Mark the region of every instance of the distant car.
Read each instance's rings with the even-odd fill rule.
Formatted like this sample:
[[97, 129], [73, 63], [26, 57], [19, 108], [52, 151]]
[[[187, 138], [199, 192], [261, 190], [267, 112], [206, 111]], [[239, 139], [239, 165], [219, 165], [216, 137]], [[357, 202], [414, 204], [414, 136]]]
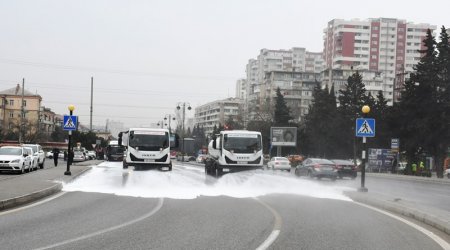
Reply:
[[399, 162], [398, 165], [397, 169], [397, 173], [401, 174], [405, 174], [406, 169], [407, 165], [407, 162]]
[[450, 180], [450, 168], [445, 170], [444, 175], [446, 175], [448, 179], [449, 178]]
[[272, 157], [270, 161], [269, 161], [267, 165], [269, 169], [276, 170], [290, 170], [291, 168], [290, 161], [285, 157]]
[[46, 156], [45, 153], [42, 148], [41, 145], [37, 144], [25, 144], [22, 146], [31, 147], [33, 151], [33, 153], [36, 157], [37, 155], [37, 163], [36, 163], [39, 167], [39, 168], [43, 169], [44, 167], [45, 160]]
[[290, 162], [292, 166], [296, 166], [300, 164], [303, 160], [303, 156], [299, 155], [290, 155], [289, 154], [288, 159]]
[[46, 152], [46, 157], [50, 159], [54, 158], [53, 157], [53, 153], [51, 151], [47, 151], [49, 152]]
[[332, 162], [335, 163], [335, 166], [337, 170], [338, 176], [341, 180], [344, 177], [350, 177], [351, 179], [355, 179], [357, 176], [357, 168], [353, 162], [348, 160], [345, 160], [333, 159]]
[[198, 163], [205, 163], [206, 157], [206, 155], [202, 154], [201, 154], [197, 156], [196, 161]]
[[86, 154], [89, 160], [93, 160], [96, 159], [96, 152], [94, 151], [88, 151], [87, 154]]
[[5, 170], [14, 171], [20, 174], [22, 174], [30, 170], [31, 164], [30, 158], [28, 155], [28, 149], [23, 147], [15, 146], [5, 146], [0, 148], [0, 170]]
[[338, 173], [334, 163], [332, 161], [325, 159], [313, 158], [309, 158], [304, 160], [301, 164], [296, 167], [295, 172], [296, 176], [307, 176], [311, 178], [317, 177], [318, 179], [325, 178], [329, 178], [334, 181], [338, 178]]
[[74, 151], [73, 162], [81, 162], [86, 160], [86, 156], [85, 156], [84, 152], [80, 151]]

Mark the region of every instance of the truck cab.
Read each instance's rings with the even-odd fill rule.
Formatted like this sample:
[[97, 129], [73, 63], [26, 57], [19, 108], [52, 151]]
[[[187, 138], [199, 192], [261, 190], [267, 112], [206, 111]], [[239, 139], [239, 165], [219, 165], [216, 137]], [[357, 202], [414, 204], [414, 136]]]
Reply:
[[208, 156], [205, 162], [205, 173], [214, 176], [220, 176], [225, 172], [233, 172], [256, 169], [263, 169], [262, 137], [260, 132], [243, 130], [231, 130], [227, 131], [221, 131], [214, 139], [210, 141], [208, 148]]
[[128, 166], [134, 166], [135, 170], [146, 168], [157, 168], [172, 171], [172, 161], [170, 155], [170, 149], [178, 147], [179, 140], [177, 134], [171, 135], [168, 129], [138, 128], [131, 128], [127, 131], [119, 133], [118, 145], [126, 148], [123, 158], [123, 168], [128, 168]]

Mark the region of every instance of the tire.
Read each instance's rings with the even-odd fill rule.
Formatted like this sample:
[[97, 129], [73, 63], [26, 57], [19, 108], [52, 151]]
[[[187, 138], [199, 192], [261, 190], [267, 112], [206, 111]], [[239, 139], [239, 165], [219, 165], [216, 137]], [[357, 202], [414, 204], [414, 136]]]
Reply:
[[123, 162], [123, 169], [128, 169], [128, 166], [126, 162]]
[[299, 173], [298, 169], [295, 169], [295, 172], [294, 172], [296, 176], [300, 177], [300, 173]]
[[447, 178], [449, 178], [450, 180], [450, 172], [448, 175], [447, 173]]
[[18, 174], [24, 174], [25, 172], [25, 165], [24, 162], [21, 168], [22, 169], [18, 171]]
[[311, 178], [313, 178], [311, 171], [308, 171], [308, 174], [307, 174], [309, 178], [313, 179]]
[[337, 178], [336, 177], [332, 177], [331, 180], [332, 181], [336, 181]]
[[172, 171], [172, 164], [170, 164], [168, 170], [168, 171]]
[[223, 169], [216, 166], [215, 169], [214, 173], [215, 171], [215, 177], [218, 178], [222, 176], [223, 174]]

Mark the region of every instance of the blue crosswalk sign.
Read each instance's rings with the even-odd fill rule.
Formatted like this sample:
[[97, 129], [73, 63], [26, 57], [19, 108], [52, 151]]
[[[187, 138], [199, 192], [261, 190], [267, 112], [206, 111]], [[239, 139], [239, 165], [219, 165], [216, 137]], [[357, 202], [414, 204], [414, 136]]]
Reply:
[[63, 129], [66, 130], [76, 130], [77, 126], [77, 116], [69, 115], [64, 115], [63, 124]]
[[356, 119], [356, 128], [355, 126], [356, 137], [375, 137], [375, 119], [369, 118], [360, 118]]

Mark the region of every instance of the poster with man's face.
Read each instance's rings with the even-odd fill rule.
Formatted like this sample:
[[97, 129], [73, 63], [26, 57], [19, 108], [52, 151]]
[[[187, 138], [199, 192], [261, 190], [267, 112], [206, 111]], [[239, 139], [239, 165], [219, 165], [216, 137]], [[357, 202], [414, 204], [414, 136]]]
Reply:
[[272, 146], [294, 146], [295, 148], [297, 141], [297, 128], [295, 127], [271, 127], [271, 134], [270, 138]]

